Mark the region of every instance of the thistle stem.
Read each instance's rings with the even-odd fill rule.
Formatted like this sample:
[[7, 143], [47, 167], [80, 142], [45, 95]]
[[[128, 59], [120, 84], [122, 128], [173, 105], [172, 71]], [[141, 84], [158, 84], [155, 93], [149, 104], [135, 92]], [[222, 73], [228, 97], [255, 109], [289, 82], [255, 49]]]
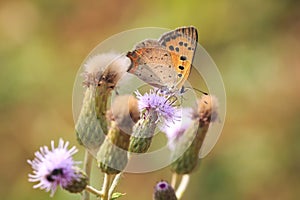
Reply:
[[122, 172], [120, 173], [115, 176], [113, 181], [109, 189], [108, 198], [110, 199], [112, 195], [114, 190], [119, 182], [122, 174]]
[[184, 174], [186, 175], [183, 175], [180, 183], [176, 191], [176, 196], [178, 200], [180, 200], [188, 185], [190, 179], [190, 175], [188, 174]]
[[109, 187], [112, 177], [112, 175], [105, 173], [104, 175], [104, 179], [102, 187], [103, 199], [104, 200], [110, 200], [108, 199]]
[[100, 191], [96, 189], [89, 185], [87, 185], [85, 189], [85, 191], [89, 192], [97, 196], [98, 197], [103, 197], [103, 193]]
[[[83, 169], [87, 176], [90, 177], [91, 172], [91, 168], [93, 159], [92, 155], [87, 151], [89, 150], [85, 150], [84, 162]], [[86, 189], [84, 192], [83, 190], [82, 200], [89, 200], [90, 198], [90, 194]]]
[[173, 173], [172, 176], [171, 181], [171, 185], [174, 190], [175, 190], [176, 185], [177, 181], [178, 175], [177, 173]]

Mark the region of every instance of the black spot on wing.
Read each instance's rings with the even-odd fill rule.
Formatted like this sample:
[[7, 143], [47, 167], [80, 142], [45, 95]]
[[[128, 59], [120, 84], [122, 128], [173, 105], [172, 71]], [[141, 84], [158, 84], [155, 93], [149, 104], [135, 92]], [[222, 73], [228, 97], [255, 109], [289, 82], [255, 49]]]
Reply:
[[181, 65], [177, 67], [181, 70], [184, 70], [184, 66]]
[[183, 55], [181, 57], [180, 55], [180, 60], [184, 61], [187, 60], [187, 57]]

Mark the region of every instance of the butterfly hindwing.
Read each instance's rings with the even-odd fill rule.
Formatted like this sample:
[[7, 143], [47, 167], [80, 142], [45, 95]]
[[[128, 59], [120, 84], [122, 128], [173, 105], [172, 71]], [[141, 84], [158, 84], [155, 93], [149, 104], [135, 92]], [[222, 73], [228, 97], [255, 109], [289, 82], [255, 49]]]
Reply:
[[135, 49], [150, 48], [162, 48], [161, 44], [156, 40], [148, 39], [146, 40], [145, 40], [139, 43], [135, 46]]
[[176, 75], [177, 77], [176, 71], [171, 68], [173, 68], [172, 63], [172, 58], [170, 53], [164, 49], [160, 48], [155, 48], [152, 47], [148, 48], [143, 48], [137, 49], [132, 52], [128, 52], [127, 56], [132, 60], [132, 65], [129, 70], [130, 73], [135, 74], [139, 78], [144, 81], [153, 86], [161, 88], [166, 87], [170, 87], [175, 86], [177, 82]]

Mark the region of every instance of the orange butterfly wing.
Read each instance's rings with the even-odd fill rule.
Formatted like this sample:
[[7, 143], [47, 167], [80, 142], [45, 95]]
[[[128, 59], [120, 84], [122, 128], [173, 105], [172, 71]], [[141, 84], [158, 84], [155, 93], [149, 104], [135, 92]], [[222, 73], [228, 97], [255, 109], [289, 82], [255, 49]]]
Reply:
[[197, 30], [193, 27], [182, 27], [170, 32], [166, 33], [158, 40], [145, 40], [136, 45], [135, 50], [127, 53], [127, 57], [131, 58], [132, 64], [128, 71], [129, 72], [136, 75], [142, 80], [153, 86], [160, 88], [167, 88], [168, 90], [181, 89], [183, 84], [188, 77], [190, 73], [198, 38]]
[[168, 90], [173, 89], [177, 82], [177, 72], [173, 69], [172, 58], [170, 52], [163, 48], [158, 48], [149, 47], [145, 48], [136, 49], [132, 52], [128, 52], [127, 55], [131, 60], [132, 64], [128, 71], [129, 72], [136, 75], [139, 78], [145, 82], [155, 87]]
[[197, 45], [198, 39], [198, 35], [197, 30], [195, 27], [189, 26], [191, 27], [185, 27], [179, 28], [174, 31], [169, 32], [161, 36], [160, 40], [159, 38], [159, 43], [167, 49], [171, 54], [174, 67], [178, 74], [179, 79], [176, 86], [177, 88], [181, 88], [184, 83], [187, 79], [190, 73], [193, 60]]

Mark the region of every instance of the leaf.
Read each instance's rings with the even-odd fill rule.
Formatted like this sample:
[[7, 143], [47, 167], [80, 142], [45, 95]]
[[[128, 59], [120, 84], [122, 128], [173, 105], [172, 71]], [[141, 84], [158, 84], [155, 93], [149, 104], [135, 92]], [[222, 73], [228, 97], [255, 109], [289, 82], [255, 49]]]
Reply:
[[125, 196], [126, 194], [127, 193], [123, 193], [115, 192], [114, 194], [113, 192], [111, 199], [109, 200], [115, 200], [122, 196]]

